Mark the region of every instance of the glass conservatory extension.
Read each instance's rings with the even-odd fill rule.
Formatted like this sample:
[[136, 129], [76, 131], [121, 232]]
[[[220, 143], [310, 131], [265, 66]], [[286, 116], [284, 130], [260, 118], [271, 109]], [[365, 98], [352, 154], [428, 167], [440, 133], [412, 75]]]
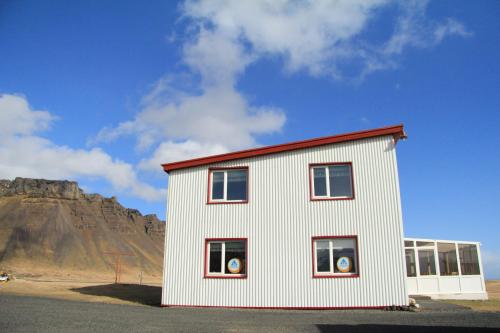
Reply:
[[405, 256], [408, 291], [409, 295], [423, 295], [438, 299], [488, 299], [486, 290], [480, 252], [480, 243], [474, 242], [405, 238], [404, 244], [405, 248]]

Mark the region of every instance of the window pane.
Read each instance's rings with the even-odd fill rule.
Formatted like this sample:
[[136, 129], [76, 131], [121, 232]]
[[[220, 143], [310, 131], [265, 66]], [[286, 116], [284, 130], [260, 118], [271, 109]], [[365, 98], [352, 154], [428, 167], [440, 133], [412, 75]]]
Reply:
[[440, 275], [445, 276], [454, 275], [458, 275], [458, 266], [456, 254], [456, 248], [454, 243], [437, 243], [439, 262], [440, 271]]
[[226, 274], [245, 274], [246, 270], [245, 241], [231, 241], [225, 243], [225, 266], [224, 264]]
[[314, 195], [317, 196], [325, 196], [327, 195], [326, 184], [326, 170], [323, 166], [319, 168], [313, 168], [314, 184]]
[[227, 200], [247, 200], [247, 170], [227, 170]]
[[329, 166], [330, 190], [330, 197], [352, 197], [351, 172], [351, 165], [335, 165], [333, 166]]
[[327, 240], [325, 241], [317, 241], [316, 244], [316, 262], [317, 272], [330, 272], [330, 258], [329, 241]]
[[424, 241], [417, 241], [416, 243], [417, 247], [432, 246], [434, 246], [434, 242]]
[[420, 271], [420, 275], [436, 275], [435, 264], [434, 251], [432, 250], [419, 250], [418, 252]]
[[217, 273], [221, 273], [222, 253], [222, 244], [220, 243], [209, 243], [210, 251], [210, 255], [209, 272]]
[[416, 269], [415, 254], [413, 249], [406, 249], [405, 251], [406, 265], [407, 276], [410, 277], [415, 277], [416, 275]]
[[219, 199], [224, 199], [224, 172], [213, 172], [212, 175], [212, 184], [213, 182], [212, 189], [212, 199], [216, 200]]
[[480, 273], [479, 263], [477, 250], [477, 246], [474, 244], [458, 244], [459, 255], [461, 268], [461, 275], [479, 275]]
[[334, 273], [356, 273], [356, 250], [355, 239], [333, 239], [333, 251]]
[[414, 246], [414, 242], [412, 241], [404, 241], [404, 246], [407, 247], [412, 247]]

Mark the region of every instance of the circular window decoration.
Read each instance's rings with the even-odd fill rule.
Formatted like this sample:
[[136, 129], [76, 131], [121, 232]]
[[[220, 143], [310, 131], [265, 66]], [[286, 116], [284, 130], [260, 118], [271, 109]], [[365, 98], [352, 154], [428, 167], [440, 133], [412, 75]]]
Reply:
[[242, 262], [237, 258], [233, 258], [228, 261], [227, 266], [228, 269], [231, 273], [236, 274], [240, 273], [242, 270]]
[[350, 258], [348, 257], [342, 256], [344, 257], [341, 257], [337, 260], [336, 265], [339, 271], [343, 273], [347, 273], [351, 270], [351, 266], [352, 266]]

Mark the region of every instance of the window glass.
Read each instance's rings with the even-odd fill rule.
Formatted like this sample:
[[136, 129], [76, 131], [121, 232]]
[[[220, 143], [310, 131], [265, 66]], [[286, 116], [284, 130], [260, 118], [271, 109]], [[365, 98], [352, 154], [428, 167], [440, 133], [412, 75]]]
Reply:
[[412, 241], [404, 241], [404, 246], [407, 247], [412, 247], [414, 246], [414, 242]]
[[436, 275], [435, 262], [434, 254], [434, 250], [419, 250], [418, 253], [419, 261], [420, 275], [424, 276], [425, 275]]
[[209, 272], [217, 273], [221, 273], [222, 261], [222, 244], [220, 243], [216, 243], [212, 242], [211, 244], [210, 242], [210, 255]]
[[440, 275], [444, 276], [457, 275], [459, 274], [458, 269], [458, 265], [457, 260], [455, 243], [437, 243], [439, 261]]
[[333, 240], [333, 253], [334, 273], [356, 273], [355, 250], [355, 239], [340, 238]]
[[225, 199], [224, 198], [224, 172], [220, 172], [218, 171], [212, 173], [212, 199], [217, 200]]
[[227, 170], [227, 200], [247, 200], [247, 170]]
[[405, 252], [406, 266], [407, 276], [410, 277], [416, 277], [416, 270], [415, 251], [412, 249], [406, 249]]
[[461, 275], [480, 275], [480, 270], [478, 257], [477, 246], [474, 244], [458, 244], [459, 257], [460, 261], [461, 269]]
[[245, 243], [242, 241], [229, 241], [225, 243], [225, 266], [224, 264], [226, 274], [245, 274], [246, 270], [245, 249]]
[[351, 166], [347, 164], [343, 165], [337, 165], [329, 166], [329, 175], [330, 197], [352, 197], [351, 171]]
[[314, 195], [317, 196], [327, 196], [326, 177], [326, 168], [322, 167], [317, 167], [319, 168], [313, 168], [314, 176]]
[[317, 241], [316, 244], [316, 251], [317, 267], [317, 271], [320, 272], [330, 272], [330, 254], [329, 241], [327, 240], [325, 241]]
[[346, 273], [353, 274], [357, 274], [356, 243], [356, 238], [331, 238], [327, 239], [315, 240], [315, 258], [316, 256], [315, 269], [315, 273], [331, 273], [328, 275], [340, 275]]
[[430, 241], [417, 241], [416, 243], [417, 247], [434, 246], [434, 242]]

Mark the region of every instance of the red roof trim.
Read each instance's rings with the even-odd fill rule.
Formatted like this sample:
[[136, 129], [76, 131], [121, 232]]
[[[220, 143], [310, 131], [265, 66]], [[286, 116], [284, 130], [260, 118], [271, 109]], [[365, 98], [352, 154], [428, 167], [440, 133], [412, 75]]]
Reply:
[[392, 135], [396, 142], [401, 138], [407, 138], [403, 128], [403, 124], [398, 125], [343, 134], [312, 139], [276, 145], [251, 149], [223, 154], [170, 163], [162, 164], [164, 171], [168, 173], [173, 170], [181, 169], [211, 164], [221, 162], [233, 160], [253, 157], [271, 154], [302, 149], [320, 146], [328, 144], [345, 142], [387, 135]]

